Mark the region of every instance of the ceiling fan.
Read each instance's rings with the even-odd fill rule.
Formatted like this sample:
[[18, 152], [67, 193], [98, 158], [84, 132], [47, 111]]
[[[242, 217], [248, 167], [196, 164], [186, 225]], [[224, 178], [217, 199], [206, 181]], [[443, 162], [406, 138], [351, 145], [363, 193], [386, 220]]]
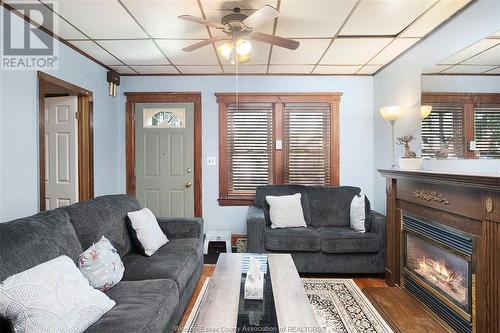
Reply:
[[264, 23], [274, 19], [280, 15], [280, 11], [269, 5], [265, 5], [249, 16], [241, 13], [241, 8], [237, 7], [233, 8], [233, 13], [223, 16], [220, 23], [211, 22], [205, 19], [189, 15], [182, 15], [177, 17], [181, 19], [198, 23], [220, 30], [226, 34], [226, 36], [219, 36], [193, 44], [184, 48], [183, 51], [190, 52], [219, 41], [229, 41], [219, 48], [222, 55], [228, 60], [231, 56], [233, 49], [235, 49], [238, 62], [243, 62], [248, 59], [248, 56], [251, 49], [251, 44], [248, 39], [266, 43], [292, 50], [297, 49], [300, 43], [297, 41], [269, 34], [260, 33], [253, 30]]

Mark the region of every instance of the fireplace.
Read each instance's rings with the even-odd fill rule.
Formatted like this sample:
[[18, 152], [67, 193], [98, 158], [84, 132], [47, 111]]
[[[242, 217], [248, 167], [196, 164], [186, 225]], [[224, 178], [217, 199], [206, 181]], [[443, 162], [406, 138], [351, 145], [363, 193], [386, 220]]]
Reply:
[[473, 312], [473, 295], [474, 291], [472, 258], [473, 246], [472, 236], [460, 231], [407, 213], [403, 213], [402, 220], [402, 275], [403, 287], [407, 290], [439, 316], [445, 323], [458, 332], [472, 332]]

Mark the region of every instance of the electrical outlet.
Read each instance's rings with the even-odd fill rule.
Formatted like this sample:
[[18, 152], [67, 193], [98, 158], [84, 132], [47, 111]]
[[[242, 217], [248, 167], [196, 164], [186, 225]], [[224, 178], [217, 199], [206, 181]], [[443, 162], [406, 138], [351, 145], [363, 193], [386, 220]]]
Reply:
[[207, 165], [210, 166], [216, 166], [216, 157], [207, 157]]

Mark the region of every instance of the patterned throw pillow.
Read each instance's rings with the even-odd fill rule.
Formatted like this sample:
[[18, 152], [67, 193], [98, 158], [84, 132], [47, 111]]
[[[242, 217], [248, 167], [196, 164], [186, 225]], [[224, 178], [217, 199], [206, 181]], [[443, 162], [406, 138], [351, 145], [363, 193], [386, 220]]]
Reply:
[[100, 240], [84, 252], [79, 256], [78, 265], [80, 270], [85, 278], [87, 278], [91, 286], [104, 292], [108, 290], [115, 285], [122, 279], [124, 271], [124, 266], [117, 251], [106, 237], [102, 236]]
[[9, 277], [0, 284], [0, 314], [10, 320], [16, 333], [40, 333], [44, 332], [59, 333], [74, 333], [83, 332], [114, 306], [115, 302], [103, 293], [91, 287], [88, 282], [82, 275], [72, 260], [66, 256], [61, 256]]

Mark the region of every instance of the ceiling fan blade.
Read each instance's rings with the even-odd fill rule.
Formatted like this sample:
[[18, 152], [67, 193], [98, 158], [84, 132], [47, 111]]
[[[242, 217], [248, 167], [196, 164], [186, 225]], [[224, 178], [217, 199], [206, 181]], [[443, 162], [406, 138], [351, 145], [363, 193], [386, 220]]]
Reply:
[[292, 50], [294, 50], [298, 48], [300, 44], [300, 42], [294, 40], [281, 37], [268, 34], [261, 33], [255, 32], [253, 32], [249, 35], [251, 39], [262, 42], [267, 43], [274, 45]]
[[182, 50], [186, 52], [190, 52], [196, 50], [200, 48], [218, 41], [226, 40], [230, 40], [232, 38], [223, 36], [219, 36], [206, 40], [204, 40], [186, 47], [182, 49]]
[[252, 14], [244, 20], [242, 22], [245, 26], [251, 28], [255, 28], [259, 26], [264, 23], [272, 20], [280, 15], [279, 11], [270, 5], [266, 5], [261, 8]]
[[217, 23], [211, 22], [205, 19], [197, 17], [190, 15], [181, 15], [177, 18], [205, 25], [218, 29], [223, 29], [224, 27], [224, 25]]

